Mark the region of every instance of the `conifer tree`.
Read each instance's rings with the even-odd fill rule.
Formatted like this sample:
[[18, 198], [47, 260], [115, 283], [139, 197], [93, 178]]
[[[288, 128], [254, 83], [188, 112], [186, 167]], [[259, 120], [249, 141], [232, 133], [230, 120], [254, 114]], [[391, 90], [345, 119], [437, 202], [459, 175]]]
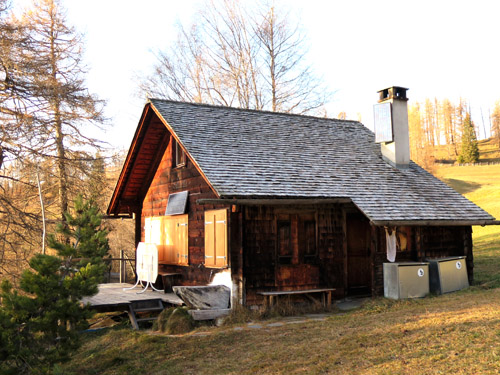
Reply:
[[96, 205], [91, 202], [84, 202], [80, 196], [75, 201], [75, 215], [65, 214], [65, 225], [60, 224], [58, 228], [58, 237], [71, 238], [70, 242], [58, 240], [56, 235], [49, 236], [49, 246], [56, 250], [58, 256], [37, 254], [30, 261], [30, 269], [24, 271], [20, 283], [21, 294], [14, 290], [8, 281], [2, 281], [0, 295], [0, 373], [26, 374], [37, 373], [51, 373], [54, 365], [68, 358], [69, 354], [78, 346], [78, 332], [87, 327], [87, 320], [92, 314], [88, 307], [80, 305], [81, 297], [96, 294], [98, 284], [102, 278], [105, 266], [103, 260], [109, 249], [106, 230], [101, 227], [101, 218]]
[[457, 159], [458, 163], [476, 163], [479, 159], [479, 152], [477, 140], [474, 125], [471, 119], [470, 113], [466, 113], [463, 125], [462, 136], [462, 142], [461, 151]]

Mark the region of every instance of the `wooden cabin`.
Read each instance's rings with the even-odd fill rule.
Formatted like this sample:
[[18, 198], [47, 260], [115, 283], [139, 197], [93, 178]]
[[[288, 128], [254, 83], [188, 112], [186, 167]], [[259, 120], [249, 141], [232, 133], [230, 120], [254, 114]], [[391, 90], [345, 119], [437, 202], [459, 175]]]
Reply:
[[259, 292], [335, 288], [336, 297], [383, 294], [383, 263], [387, 261], [386, 237], [396, 236], [397, 249], [396, 261], [421, 261], [427, 258], [466, 255], [469, 280], [473, 278], [473, 254], [471, 226], [493, 223], [494, 218], [411, 161], [403, 168], [387, 163], [374, 139], [374, 133], [358, 122], [151, 99], [145, 106], [108, 209], [108, 215], [135, 217], [137, 241], [155, 242], [159, 247], [159, 271], [179, 275], [175, 282], [181, 285], [207, 285], [213, 282], [222, 282], [232, 287], [232, 302], [249, 306], [262, 304], [263, 297]]

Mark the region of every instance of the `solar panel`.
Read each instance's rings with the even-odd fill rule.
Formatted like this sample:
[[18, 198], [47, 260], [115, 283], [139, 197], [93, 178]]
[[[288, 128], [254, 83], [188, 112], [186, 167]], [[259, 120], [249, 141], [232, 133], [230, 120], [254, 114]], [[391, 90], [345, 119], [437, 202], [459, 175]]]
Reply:
[[175, 215], [184, 214], [186, 209], [188, 195], [188, 191], [182, 191], [184, 192], [174, 193], [169, 195], [165, 215]]

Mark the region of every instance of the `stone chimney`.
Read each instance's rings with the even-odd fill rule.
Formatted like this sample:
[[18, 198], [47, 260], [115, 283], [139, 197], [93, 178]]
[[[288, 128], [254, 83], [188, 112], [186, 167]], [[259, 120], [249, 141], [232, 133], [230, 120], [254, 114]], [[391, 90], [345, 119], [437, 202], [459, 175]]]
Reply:
[[404, 169], [409, 167], [410, 156], [407, 103], [408, 99], [406, 95], [407, 88], [394, 86], [379, 91], [379, 104], [374, 105], [374, 113], [376, 142], [381, 144], [381, 150], [383, 158], [390, 164], [398, 168]]

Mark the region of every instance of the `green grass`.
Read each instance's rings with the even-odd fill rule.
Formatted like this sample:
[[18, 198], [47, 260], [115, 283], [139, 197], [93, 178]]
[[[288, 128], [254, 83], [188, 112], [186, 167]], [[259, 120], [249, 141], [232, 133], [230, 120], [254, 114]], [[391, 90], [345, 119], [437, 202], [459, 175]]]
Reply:
[[[475, 266], [475, 284], [467, 290], [437, 297], [433, 296], [419, 300], [397, 301], [375, 298], [358, 310], [343, 314], [336, 314], [324, 321], [316, 321], [272, 327], [252, 329], [241, 323], [241, 331], [230, 327], [203, 327], [189, 334], [172, 337], [147, 331], [135, 332], [123, 326], [83, 335], [84, 345], [62, 369], [67, 374], [262, 374], [499, 374], [500, 367], [500, 226], [473, 227]], [[494, 216], [500, 219], [500, 166], [475, 167], [444, 167], [437, 170], [436, 174]]]
[[[469, 199], [491, 214], [491, 215], [500, 220], [500, 165], [491, 165], [487, 166], [464, 166], [442, 167], [436, 170], [436, 175], [456, 190], [463, 194]], [[500, 287], [500, 226], [484, 226], [486, 227], [474, 226], [473, 231], [474, 254], [475, 260], [475, 283], [488, 287]]]

